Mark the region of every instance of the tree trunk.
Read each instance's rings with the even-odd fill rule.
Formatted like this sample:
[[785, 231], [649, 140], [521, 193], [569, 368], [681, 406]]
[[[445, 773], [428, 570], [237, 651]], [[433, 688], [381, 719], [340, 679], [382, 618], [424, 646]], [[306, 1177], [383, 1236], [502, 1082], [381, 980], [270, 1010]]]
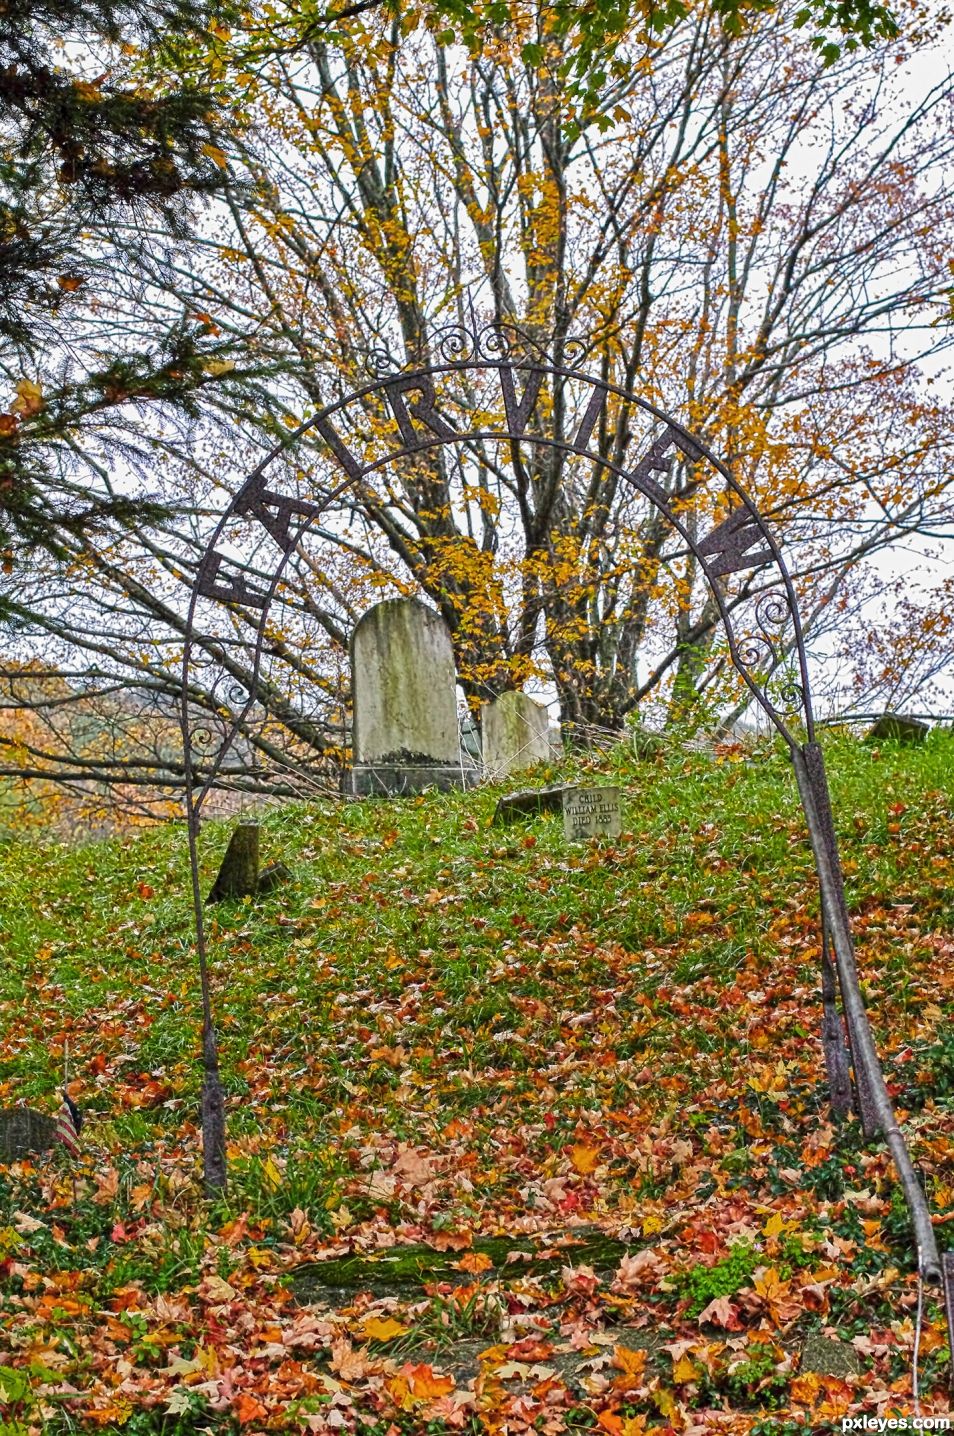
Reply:
[[213, 1196], [225, 1191], [227, 1180], [224, 1095], [219, 1075], [217, 1051], [214, 1029], [207, 1024], [203, 1033], [203, 1058], [204, 1076], [201, 1099], [201, 1111], [203, 1142], [203, 1173], [206, 1192]]

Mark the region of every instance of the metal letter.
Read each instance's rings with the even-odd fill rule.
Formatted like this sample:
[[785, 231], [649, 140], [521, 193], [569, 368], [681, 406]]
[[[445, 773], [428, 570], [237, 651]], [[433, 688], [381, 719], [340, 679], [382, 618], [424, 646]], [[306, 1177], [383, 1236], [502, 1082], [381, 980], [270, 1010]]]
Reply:
[[529, 372], [522, 397], [517, 403], [513, 367], [503, 364], [500, 369], [500, 376], [504, 402], [507, 428], [511, 435], [522, 435], [525, 431], [527, 422], [536, 404], [543, 378], [543, 370], [535, 368]]
[[[455, 440], [458, 436], [455, 430], [436, 410], [436, 399], [432, 378], [428, 375], [418, 375], [386, 385], [385, 392], [405, 444], [410, 448], [421, 447], [422, 441], [411, 422], [412, 416], [424, 424], [440, 439], [447, 441]], [[416, 392], [422, 397], [407, 405], [402, 395], [409, 392]]]
[[264, 609], [269, 601], [266, 593], [251, 588], [240, 572], [223, 576], [220, 572], [222, 564], [231, 561], [224, 555], [213, 549], [206, 554], [200, 568], [197, 586], [199, 594], [228, 603], [237, 603]]
[[675, 446], [693, 461], [703, 457], [702, 452], [693, 442], [670, 425], [652, 444], [648, 451], [627, 477], [636, 486], [659, 504], [668, 504], [669, 496], [651, 475], [658, 473], [668, 476], [675, 456], [667, 452]]
[[279, 546], [287, 553], [293, 548], [298, 537], [291, 534], [291, 522], [293, 517], [299, 517], [304, 521], [320, 515], [321, 509], [314, 505], [278, 494], [263, 487], [255, 491], [237, 507], [236, 512], [255, 518], [264, 527]]
[[712, 574], [720, 576], [771, 561], [773, 557], [771, 549], [761, 549], [754, 553], [749, 552], [753, 545], [764, 539], [765, 535], [758, 517], [752, 514], [743, 504], [731, 511], [728, 517], [697, 545], [697, 552], [706, 559], [711, 555], [713, 560], [706, 564]]
[[350, 477], [357, 480], [362, 476], [362, 467], [358, 460], [345, 445], [328, 418], [317, 420], [314, 426], [323, 437], [341, 466]]
[[585, 451], [596, 423], [605, 404], [607, 392], [601, 385], [594, 389], [573, 442], [573, 447], [578, 451]]

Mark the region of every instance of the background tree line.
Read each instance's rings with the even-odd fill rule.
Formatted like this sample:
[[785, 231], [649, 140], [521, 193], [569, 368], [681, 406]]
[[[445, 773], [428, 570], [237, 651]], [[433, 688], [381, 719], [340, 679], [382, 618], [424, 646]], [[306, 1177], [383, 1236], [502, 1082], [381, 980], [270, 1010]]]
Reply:
[[[123, 54], [127, 86], [178, 107], [161, 144], [177, 153], [175, 194], [88, 195], [62, 180], [75, 252], [49, 265], [31, 333], [6, 333], [7, 443], [21, 508], [5, 499], [6, 728], [0, 735], [0, 773], [46, 772], [71, 784], [124, 780], [126, 793], [182, 781], [172, 728], [189, 594], [204, 536], [244, 472], [299, 421], [365, 381], [368, 355], [386, 346], [398, 360], [434, 357], [444, 326], [478, 320], [508, 322], [556, 353], [579, 339], [588, 370], [639, 392], [700, 434], [751, 492], [783, 541], [814, 645], [851, 653], [855, 695], [868, 703], [928, 692], [950, 644], [945, 595], [911, 595], [879, 626], [869, 615], [883, 580], [873, 559], [892, 544], [943, 536], [952, 518], [949, 409], [931, 381], [945, 343], [951, 230], [951, 87], [945, 80], [913, 101], [900, 79], [937, 40], [923, 15], [900, 38], [820, 64], [790, 9], [751, 18], [737, 35], [711, 10], [676, 19], [653, 37], [632, 16], [584, 122], [566, 80], [576, 54], [572, 32], [532, 10], [468, 50], [396, 10], [371, 7], [330, 28], [291, 15], [261, 28], [199, 17]], [[650, 707], [667, 720], [739, 706], [711, 594], [658, 517], [604, 467], [585, 466], [538, 448], [519, 466], [485, 444], [393, 466], [331, 511], [290, 565], [273, 613], [275, 661], [233, 780], [288, 792], [328, 780], [341, 754], [349, 630], [369, 602], [392, 593], [423, 592], [450, 624], [463, 689], [473, 704], [516, 684], [552, 684], [566, 720], [614, 727]], [[306, 439], [281, 458], [302, 494], [322, 492], [328, 455]], [[62, 714], [107, 704], [124, 752], [90, 744]], [[599, 431], [600, 455], [611, 461], [626, 443], [634, 415], [619, 404]], [[250, 678], [241, 640], [258, 616], [236, 611], [229, 672], [238, 685]], [[725, 586], [729, 609], [749, 603], [769, 577], [757, 568]], [[190, 698], [214, 716], [218, 702], [198, 668]], [[33, 141], [46, 166], [59, 161], [56, 137]], [[189, 219], [180, 204], [191, 192], [214, 197]], [[198, 650], [219, 654], [221, 633], [199, 631]], [[362, 420], [373, 437], [386, 417], [370, 402]], [[538, 422], [549, 425], [561, 395], [548, 393]], [[462, 388], [453, 401], [467, 408], [491, 402]], [[118, 80], [77, 79], [110, 97]]]

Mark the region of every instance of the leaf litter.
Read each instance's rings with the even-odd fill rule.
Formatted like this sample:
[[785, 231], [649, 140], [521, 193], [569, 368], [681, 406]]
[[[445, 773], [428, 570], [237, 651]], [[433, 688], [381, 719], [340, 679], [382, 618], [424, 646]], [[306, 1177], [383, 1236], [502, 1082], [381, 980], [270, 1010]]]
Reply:
[[[819, 1042], [817, 901], [784, 765], [772, 751], [740, 756], [730, 748], [718, 757], [670, 754], [648, 766], [615, 754], [586, 775], [623, 783], [626, 829], [614, 846], [565, 848], [557, 823], [544, 817], [506, 831], [487, 827], [496, 793], [429, 797], [420, 803], [298, 806], [267, 818], [266, 838], [296, 875], [282, 896], [220, 908], [211, 933], [230, 1125], [228, 1197], [210, 1205], [199, 1190], [194, 976], [179, 834], [148, 832], [131, 843], [72, 850], [17, 843], [0, 850], [0, 935], [4, 943], [0, 1099], [51, 1107], [67, 1041], [75, 1095], [88, 1116], [82, 1156], [72, 1167], [57, 1154], [0, 1168], [0, 1373], [6, 1432], [349, 1431], [388, 1436], [417, 1432], [747, 1432], [821, 1429], [851, 1413], [909, 1414], [917, 1296], [908, 1229], [884, 1151], [827, 1117]], [[945, 1020], [954, 983], [952, 743], [940, 737], [922, 754], [837, 747], [832, 764], [859, 955], [889, 1082], [943, 1231], [954, 1216], [950, 1155], [954, 1054]], [[944, 1317], [930, 1294], [920, 1344], [922, 1411], [946, 1411]], [[23, 910], [23, 881], [39, 896]]]

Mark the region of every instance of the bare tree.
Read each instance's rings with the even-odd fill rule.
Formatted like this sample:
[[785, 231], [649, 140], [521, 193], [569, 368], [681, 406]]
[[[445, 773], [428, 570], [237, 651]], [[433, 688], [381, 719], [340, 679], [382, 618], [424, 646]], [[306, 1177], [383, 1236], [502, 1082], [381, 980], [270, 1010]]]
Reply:
[[[877, 585], [870, 559], [892, 544], [950, 523], [950, 419], [919, 367], [941, 348], [951, 222], [951, 87], [943, 83], [911, 106], [897, 86], [898, 58], [916, 64], [915, 49], [855, 54], [822, 71], [777, 19], [730, 43], [707, 16], [691, 17], [649, 49], [634, 40], [603, 104], [608, 128], [574, 135], [565, 122], [556, 43], [530, 59], [506, 48], [471, 61], [374, 14], [355, 18], [335, 50], [315, 39], [263, 61], [243, 95], [251, 117], [229, 199], [189, 254], [161, 251], [138, 294], [118, 275], [102, 300], [111, 314], [189, 312], [214, 342], [214, 374], [189, 433], [145, 423], [137, 440], [137, 463], [156, 472], [176, 511], [161, 526], [75, 545], [76, 570], [49, 593], [14, 596], [36, 645], [56, 645], [68, 670], [82, 651], [104, 680], [174, 691], [197, 545], [239, 474], [302, 418], [366, 381], [368, 359], [386, 348], [397, 361], [439, 358], [442, 327], [487, 318], [515, 326], [559, 359], [580, 339], [585, 367], [671, 412], [724, 457], [782, 537], [812, 636], [828, 642]], [[451, 626], [462, 684], [473, 701], [534, 679], [555, 684], [565, 719], [617, 726], [629, 712], [657, 702], [670, 716], [739, 703], [720, 634], [717, 608], [686, 548], [613, 467], [652, 438], [622, 399], [607, 406], [596, 437], [603, 463], [585, 463], [531, 442], [520, 456], [478, 440], [392, 464], [336, 502], [289, 565], [274, 611], [261, 715], [272, 779], [287, 747], [294, 782], [339, 745], [347, 634], [373, 595], [413, 591], [427, 594]], [[203, 613], [198, 643], [240, 683], [248, 678], [242, 647], [258, 615], [232, 608], [225, 628]], [[327, 491], [334, 467], [320, 439], [306, 437], [277, 462], [313, 498]], [[572, 394], [557, 383], [542, 390], [528, 429], [558, 439], [573, 421]], [[467, 416], [501, 401], [459, 375], [442, 389], [442, 403]], [[351, 420], [372, 452], [394, 421], [372, 397]], [[758, 565], [724, 586], [729, 609], [749, 603], [769, 577]], [[672, 495], [693, 493], [691, 464], [674, 464], [666, 480]], [[722, 513], [726, 496], [713, 490], [695, 498], [706, 523]], [[216, 707], [196, 679], [195, 703]]]

